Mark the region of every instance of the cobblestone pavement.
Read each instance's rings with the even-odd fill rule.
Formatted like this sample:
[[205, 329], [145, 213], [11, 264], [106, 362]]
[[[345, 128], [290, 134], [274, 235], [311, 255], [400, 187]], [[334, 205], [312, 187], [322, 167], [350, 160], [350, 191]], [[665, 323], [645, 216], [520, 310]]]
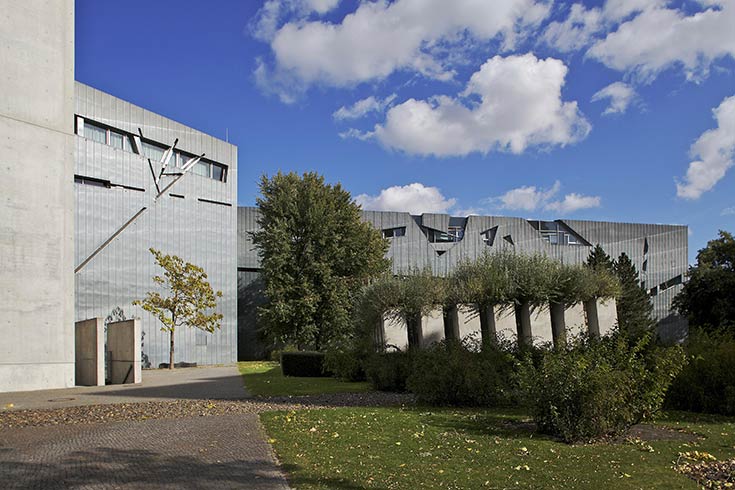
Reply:
[[274, 459], [256, 414], [211, 416], [85, 425], [71, 425], [0, 430], [0, 486], [4, 489], [188, 489], [213, 489], [286, 490], [288, 486]]
[[144, 370], [142, 384], [115, 385], [21, 392], [0, 393], [0, 409], [42, 409], [88, 405], [128, 403], [151, 401], [162, 401], [176, 399], [200, 400], [209, 399], [240, 399], [248, 396], [237, 366], [227, 366], [188, 368], [181, 368], [173, 370]]

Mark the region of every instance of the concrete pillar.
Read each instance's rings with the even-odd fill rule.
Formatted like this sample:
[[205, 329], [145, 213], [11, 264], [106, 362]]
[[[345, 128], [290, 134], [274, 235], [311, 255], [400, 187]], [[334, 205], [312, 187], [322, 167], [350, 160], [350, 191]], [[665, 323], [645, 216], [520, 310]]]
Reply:
[[422, 347], [423, 343], [422, 318], [420, 314], [407, 318], [408, 345], [409, 349], [418, 349]]
[[511, 342], [517, 342], [517, 328], [515, 310], [512, 304], [504, 307], [495, 307], [496, 316], [495, 314], [496, 330], [498, 337]]
[[383, 345], [382, 344], [382, 349], [392, 350], [395, 348], [403, 351], [407, 350], [408, 344], [407, 327], [403, 321], [393, 319], [387, 314], [383, 316], [381, 324]]
[[474, 307], [467, 305], [457, 305], [458, 321], [458, 338], [463, 339], [468, 336], [478, 337], [476, 338], [480, 341], [481, 329], [479, 317], [474, 310]]
[[609, 334], [617, 325], [617, 313], [616, 300], [612, 298], [610, 299], [602, 300], [598, 300], [597, 304], [598, 318], [599, 332], [601, 336]]
[[427, 347], [434, 343], [443, 341], [445, 337], [444, 316], [441, 308], [435, 308], [427, 315], [422, 317], [421, 326], [422, 324], [422, 332], [421, 347]]
[[549, 344], [553, 343], [553, 335], [550, 314], [550, 310], [549, 306], [546, 305], [533, 309], [530, 316], [531, 320], [531, 330], [533, 337], [533, 342], [540, 344]]
[[549, 309], [552, 333], [553, 343], [556, 348], [561, 348], [566, 342], [565, 304], [560, 303], [550, 303]]
[[104, 386], [105, 382], [104, 349], [104, 324], [102, 318], [94, 318], [86, 320], [75, 322], [75, 384], [79, 386]]
[[456, 340], [460, 340], [459, 317], [459, 310], [457, 305], [453, 305], [449, 306], [444, 306], [442, 311], [443, 315], [444, 329], [444, 334], [446, 339]]
[[600, 329], [598, 315], [598, 303], [596, 299], [584, 301], [584, 309], [587, 322], [587, 326], [590, 337], [595, 338], [600, 338]]
[[533, 339], [533, 335], [531, 325], [530, 310], [530, 306], [528, 302], [523, 303], [515, 306], [516, 325], [519, 345], [525, 345], [529, 346], [532, 345]]
[[123, 384], [140, 383], [142, 379], [141, 348], [141, 326], [139, 318], [117, 322], [108, 323], [107, 347], [110, 357], [110, 379], [112, 384]]
[[485, 306], [480, 305], [478, 308], [480, 317], [481, 335], [483, 344], [492, 343], [497, 342], [497, 334], [495, 318], [495, 310], [493, 305]]

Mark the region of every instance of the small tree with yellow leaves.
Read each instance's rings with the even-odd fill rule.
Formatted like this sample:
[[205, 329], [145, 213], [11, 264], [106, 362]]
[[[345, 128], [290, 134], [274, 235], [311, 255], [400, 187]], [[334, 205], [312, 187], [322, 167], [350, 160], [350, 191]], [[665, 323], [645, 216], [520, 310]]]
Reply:
[[174, 335], [177, 328], [182, 326], [195, 327], [207, 332], [212, 333], [221, 326], [220, 322], [224, 315], [212, 311], [216, 306], [216, 299], [222, 296], [222, 292], [213, 290], [207, 279], [207, 275], [203, 268], [187, 262], [175, 255], [165, 255], [159, 251], [152, 248], [150, 250], [158, 265], [164, 269], [163, 277], [157, 275], [153, 277], [154, 282], [164, 287], [168, 295], [164, 296], [157, 292], [148, 292], [145, 299], [133, 301], [133, 305], [138, 305], [158, 318], [163, 325], [160, 330], [168, 331], [170, 336], [169, 369], [174, 369], [174, 354], [175, 350]]

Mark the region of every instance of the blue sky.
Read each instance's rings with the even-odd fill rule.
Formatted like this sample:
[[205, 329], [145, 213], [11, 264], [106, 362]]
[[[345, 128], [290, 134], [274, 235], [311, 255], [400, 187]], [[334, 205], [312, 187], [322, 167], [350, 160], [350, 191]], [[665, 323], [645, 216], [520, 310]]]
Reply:
[[218, 0], [206, 2], [192, 0], [107, 2], [76, 0], [76, 79], [193, 127], [230, 141], [239, 147], [239, 205], [254, 205], [260, 175], [279, 171], [319, 171], [330, 182], [341, 182], [365, 208], [435, 212], [494, 214], [546, 219], [561, 218], [684, 224], [690, 225], [690, 257], [721, 229], [735, 231], [735, 172], [732, 168], [735, 141], [735, 0], [668, 2], [664, 0], [612, 0], [588, 2], [533, 0], [454, 1], [436, 0], [357, 1], [351, 0]]

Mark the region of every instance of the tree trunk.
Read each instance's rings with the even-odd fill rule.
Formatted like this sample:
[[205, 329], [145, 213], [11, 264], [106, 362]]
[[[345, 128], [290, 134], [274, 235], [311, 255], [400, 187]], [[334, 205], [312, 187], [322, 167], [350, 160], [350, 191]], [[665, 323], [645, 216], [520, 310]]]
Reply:
[[174, 330], [170, 330], [170, 346], [169, 359], [170, 357], [169, 366], [169, 370], [173, 370], [174, 368], [174, 354], [175, 350], [174, 341]]
[[408, 335], [409, 350], [415, 350], [421, 348], [423, 342], [422, 329], [422, 317], [420, 313], [415, 315], [409, 315], [406, 319]]
[[600, 331], [598, 313], [598, 304], [597, 299], [593, 299], [584, 302], [584, 309], [588, 328], [588, 332], [591, 338], [598, 339], [600, 338]]
[[450, 340], [460, 340], [459, 333], [458, 310], [457, 305], [445, 306], [443, 308], [443, 317], [444, 323], [445, 339]]

